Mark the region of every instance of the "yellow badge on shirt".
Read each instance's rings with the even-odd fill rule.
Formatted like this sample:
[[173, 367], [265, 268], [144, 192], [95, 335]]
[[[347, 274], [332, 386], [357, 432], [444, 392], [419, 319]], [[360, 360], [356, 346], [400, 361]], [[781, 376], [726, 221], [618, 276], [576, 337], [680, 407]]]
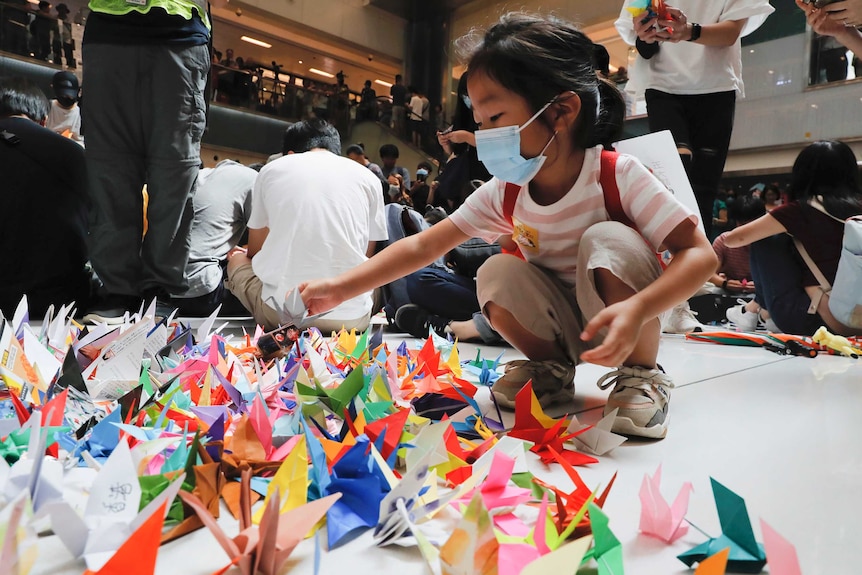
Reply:
[[534, 253], [538, 251], [539, 247], [539, 237], [538, 230], [523, 223], [513, 217], [513, 231], [512, 238], [522, 250], [527, 250]]

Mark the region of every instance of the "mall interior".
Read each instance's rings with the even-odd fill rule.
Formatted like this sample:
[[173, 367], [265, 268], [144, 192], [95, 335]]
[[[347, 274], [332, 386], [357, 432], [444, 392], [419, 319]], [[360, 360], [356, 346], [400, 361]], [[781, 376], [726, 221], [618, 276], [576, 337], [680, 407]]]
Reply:
[[[862, 358], [824, 350], [813, 358], [727, 336], [725, 325], [703, 325], [707, 339], [665, 332], [661, 337], [657, 363], [674, 379], [671, 431], [661, 440], [632, 438], [578, 469], [580, 489], [566, 466], [521, 448], [514, 457], [516, 470], [554, 487], [547, 528], [555, 524], [562, 492], [583, 498], [612, 485], [602, 507], [612, 533], [593, 524], [592, 558], [570, 560], [535, 540], [542, 488], [519, 500], [514, 481], [491, 487], [485, 497], [516, 501], [491, 510], [491, 517], [518, 518], [519, 528], [495, 520], [495, 532], [462, 520], [462, 509], [452, 504], [431, 519], [417, 516], [411, 528], [423, 532], [425, 549], [408, 532], [393, 545], [379, 545], [372, 522], [337, 545], [326, 545], [326, 528], [304, 539], [305, 533], [281, 533], [278, 548], [297, 547], [278, 568], [254, 567], [235, 558], [235, 544], [204, 527], [160, 546], [151, 571], [146, 560], [93, 571], [88, 553], [112, 555], [119, 543], [72, 552], [60, 529], [37, 514], [31, 525], [8, 530], [15, 486], [29, 480], [0, 469], [0, 571], [5, 575], [70, 575], [83, 573], [160, 575], [261, 574], [471, 574], [568, 573], [657, 575], [725, 573], [724, 568], [686, 564], [678, 557], [707, 542], [712, 546], [702, 559], [731, 547], [727, 572], [763, 572], [779, 575], [829, 575], [859, 573], [856, 547], [862, 528], [862, 453], [855, 439], [862, 434]], [[338, 129], [343, 147], [361, 142], [370, 161], [380, 165], [379, 147], [394, 143], [400, 150], [399, 163], [413, 171], [422, 161], [432, 165], [431, 180], [447, 158], [436, 135], [449, 127], [459, 102], [457, 85], [466, 68], [455, 46], [460, 37], [486, 29], [511, 9], [554, 16], [573, 22], [609, 55], [608, 79], [625, 93], [626, 111], [623, 139], [650, 133], [643, 95], [624, 91], [634, 70], [645, 61], [616, 31], [623, 1], [545, 0], [231, 0], [210, 3], [213, 60], [207, 87], [207, 123], [200, 147], [201, 164], [209, 169], [226, 159], [253, 165], [281, 152], [285, 128], [310, 116], [324, 117]], [[796, 157], [814, 141], [839, 139], [852, 149], [862, 168], [862, 55], [814, 32], [792, 0], [769, 0], [774, 10], [757, 30], [741, 39], [744, 95], [737, 100], [731, 142], [719, 188], [742, 198], [772, 185], [786, 191]], [[65, 0], [65, 22], [71, 23], [71, 55], [54, 42], [46, 52], [31, 32], [39, 2], [0, 0], [0, 34], [22, 27], [29, 38], [22, 50], [0, 41], [0, 77], [24, 77], [36, 83], [51, 99], [53, 74], [65, 70], [77, 75], [86, 108], [82, 39], [90, 13], [86, 0]], [[549, 419], [570, 418], [598, 428], [609, 393], [595, 384], [609, 368], [585, 362], [576, 367], [574, 399], [546, 410]], [[415, 121], [418, 138], [393, 130], [390, 90], [399, 75], [428, 99], [430, 114]], [[68, 495], [71, 507], [82, 513], [100, 484], [71, 464], [44, 483]], [[498, 439], [524, 423], [510, 411], [500, 411], [481, 375], [464, 370], [464, 378], [476, 382], [475, 404], [479, 415], [499, 420]], [[455, 345], [462, 362], [481, 356], [500, 366], [526, 356], [505, 342], [459, 341]], [[389, 349], [421, 350], [425, 340], [393, 327], [380, 315], [371, 318]], [[458, 542], [473, 559], [486, 552], [474, 539], [497, 539], [489, 564], [464, 560], [453, 568], [436, 556]], [[220, 332], [230, 344], [254, 333], [255, 323], [250, 317], [229, 317]], [[227, 511], [226, 497], [216, 524], [232, 539], [244, 524]], [[646, 534], [650, 522], [672, 524], [680, 526], [670, 542]], [[555, 556], [540, 571], [524, 567], [531, 556]], [[725, 485], [745, 502], [718, 495], [712, 481]], [[361, 502], [366, 486], [357, 482], [345, 498]], [[276, 466], [258, 476], [264, 496]], [[667, 504], [694, 486], [681, 510]], [[39, 227], [39, 214], [3, 214], [4, 218], [25, 218]], [[658, 469], [662, 475], [659, 495], [647, 486]], [[15, 250], [14, 239], [1, 235], [4, 250]], [[153, 543], [139, 543], [140, 556], [148, 556]], [[114, 537], [124, 541], [131, 532], [125, 524]], [[396, 466], [397, 476], [387, 469], [393, 486], [405, 470]], [[261, 418], [274, 422], [280, 413], [268, 410]], [[197, 329], [202, 318], [179, 318]], [[0, 383], [0, 405], [8, 396], [8, 388]], [[371, 100], [362, 96], [366, 85], [375, 91]], [[438, 343], [452, 357], [452, 342]], [[179, 424], [172, 437], [190, 432]], [[591, 534], [589, 521], [576, 535]], [[43, 322], [30, 318], [36, 334]], [[441, 479], [441, 493], [454, 487]], [[58, 17], [55, 2], [48, 19]], [[239, 485], [239, 474], [225, 480]], [[218, 496], [208, 507], [219, 510]]]

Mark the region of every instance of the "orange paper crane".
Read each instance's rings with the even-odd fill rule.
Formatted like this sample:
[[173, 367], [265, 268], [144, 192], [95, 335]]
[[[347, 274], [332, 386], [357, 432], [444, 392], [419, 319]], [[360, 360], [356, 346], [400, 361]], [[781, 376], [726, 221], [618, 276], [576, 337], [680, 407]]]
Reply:
[[153, 575], [155, 570], [157, 554], [161, 541], [161, 534], [167, 503], [163, 503], [161, 507], [147, 519], [100, 569], [96, 571], [86, 570], [83, 575]]
[[[552, 454], [563, 468], [574, 484], [575, 489], [567, 494], [558, 488], [534, 477], [533, 481], [542, 487], [553, 491], [556, 496], [556, 506], [555, 521], [558, 532], [563, 533], [571, 521], [591, 498], [594, 494], [583, 481], [576, 470], [557, 452], [553, 448], [549, 448]], [[617, 474], [615, 473], [600, 496], [595, 498], [595, 504], [602, 508], [615, 481]], [[575, 535], [579, 537], [589, 532], [590, 526], [589, 516], [585, 514], [575, 530]]]

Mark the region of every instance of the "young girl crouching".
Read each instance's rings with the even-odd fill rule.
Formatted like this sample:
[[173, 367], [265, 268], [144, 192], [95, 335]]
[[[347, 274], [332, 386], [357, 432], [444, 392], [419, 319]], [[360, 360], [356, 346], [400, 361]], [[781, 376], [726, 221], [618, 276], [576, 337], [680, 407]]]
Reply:
[[[523, 259], [507, 254], [494, 255], [479, 270], [477, 280], [478, 299], [492, 327], [528, 359], [508, 363], [504, 374], [491, 389], [499, 404], [512, 408], [518, 391], [530, 380], [542, 406], [558, 401], [572, 401], [575, 364], [584, 361], [615, 368], [598, 382], [602, 389], [613, 386], [604, 413], [617, 409], [615, 432], [657, 439], [666, 436], [671, 380], [656, 364], [660, 333], [659, 314], [690, 297], [715, 270], [717, 260], [707, 239], [697, 226], [697, 217], [674, 199], [673, 195], [634, 158], [619, 155], [614, 170], [623, 211], [637, 230], [610, 219], [600, 182], [602, 148], [619, 137], [625, 104], [614, 87], [598, 78], [591, 63], [593, 43], [574, 26], [556, 19], [511, 12], [490, 28], [470, 50], [468, 92], [479, 130], [475, 133], [478, 155], [494, 178], [474, 192], [452, 216], [421, 233], [395, 243], [360, 266], [340, 276], [300, 285], [301, 295], [310, 313], [321, 313], [353, 295], [416, 271], [472, 236], [492, 241], [499, 236], [511, 236], [522, 252]], [[674, 257], [663, 273], [654, 254], [659, 249], [669, 249]], [[506, 183], [516, 185], [510, 212], [505, 208]]]

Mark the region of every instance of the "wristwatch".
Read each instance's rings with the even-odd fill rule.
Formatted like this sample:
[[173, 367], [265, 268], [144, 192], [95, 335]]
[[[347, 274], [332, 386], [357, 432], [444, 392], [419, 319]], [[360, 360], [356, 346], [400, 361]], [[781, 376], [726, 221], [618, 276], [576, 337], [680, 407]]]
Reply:
[[691, 35], [688, 41], [693, 42], [697, 41], [700, 37], [702, 32], [702, 25], [695, 23], [691, 23]]

